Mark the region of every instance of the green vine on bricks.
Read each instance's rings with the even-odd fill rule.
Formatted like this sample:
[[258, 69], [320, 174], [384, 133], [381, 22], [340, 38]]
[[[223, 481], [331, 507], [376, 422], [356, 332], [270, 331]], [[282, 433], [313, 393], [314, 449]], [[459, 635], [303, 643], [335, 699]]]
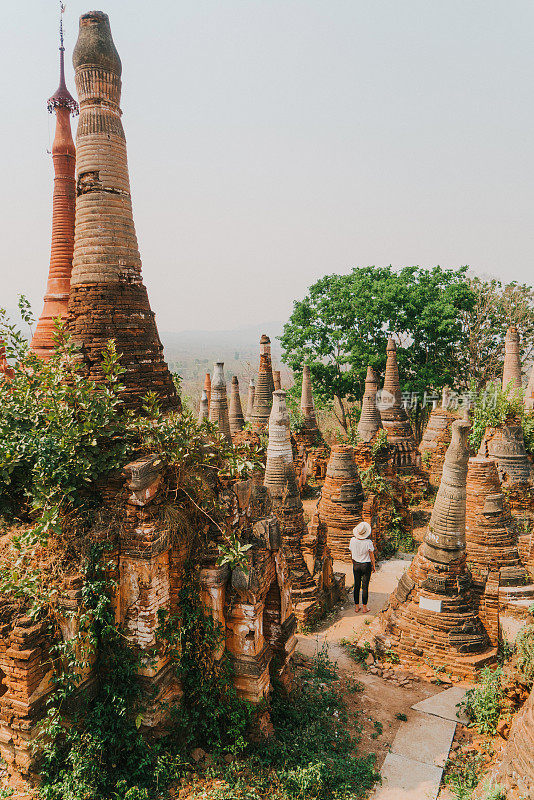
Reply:
[[[106, 576], [105, 554], [101, 546], [90, 551], [82, 594], [82, 611], [78, 621], [78, 634], [69, 641], [59, 641], [54, 648], [55, 690], [48, 701], [47, 710], [36, 744], [39, 759], [38, 772], [41, 778], [40, 795], [45, 800], [101, 800], [107, 798], [130, 800], [157, 797], [154, 791], [163, 787], [177, 774], [180, 762], [159, 743], [151, 742], [140, 733], [136, 720], [146, 701], [138, 677], [140, 657], [116, 626], [111, 601], [111, 587]], [[95, 682], [86, 688], [78, 688], [79, 674], [93, 659], [92, 672]]]
[[218, 653], [226, 636], [220, 624], [208, 613], [200, 602], [200, 588], [194, 567], [190, 563], [186, 568], [183, 582], [179, 593], [176, 614], [170, 616], [166, 610], [160, 610], [157, 638], [171, 658], [184, 692], [181, 704], [174, 714], [174, 723], [186, 746], [190, 747], [199, 745], [213, 751], [238, 753], [246, 749], [247, 745], [245, 735], [253, 715], [252, 705], [239, 699], [233, 681], [233, 672], [228, 652]]

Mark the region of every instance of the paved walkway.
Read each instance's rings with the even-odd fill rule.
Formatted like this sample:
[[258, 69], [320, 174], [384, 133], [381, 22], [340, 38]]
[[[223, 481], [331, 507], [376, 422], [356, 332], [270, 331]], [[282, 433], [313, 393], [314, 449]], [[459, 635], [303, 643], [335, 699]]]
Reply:
[[[369, 800], [437, 800], [444, 766], [448, 757], [457, 722], [462, 720], [456, 716], [456, 706], [465, 694], [465, 688], [453, 687], [412, 705], [407, 723], [401, 723], [381, 769], [382, 784], [376, 788]], [[312, 634], [299, 634], [297, 650], [305, 656], [311, 657], [326, 644], [331, 658], [336, 661], [340, 669], [353, 672], [354, 662], [344, 651], [339, 642], [344, 639], [354, 640], [360, 636], [371, 621], [386, 604], [389, 596], [410, 563], [404, 559], [392, 559], [382, 563], [378, 571], [372, 575], [370, 589], [368, 614], [356, 614], [351, 596], [345, 603], [337, 617], [326, 621], [322, 630]], [[351, 587], [353, 583], [351, 566], [336, 561], [334, 567], [336, 572], [345, 571], [347, 587]]]
[[436, 800], [439, 794], [443, 771], [450, 749], [456, 728], [457, 722], [466, 722], [465, 718], [457, 715], [457, 704], [465, 697], [466, 688], [453, 687], [412, 706], [414, 714], [409, 721], [400, 727], [381, 769], [382, 785], [377, 787], [370, 800]]
[[[326, 641], [332, 659], [336, 661], [341, 668], [353, 667], [353, 662], [338, 644], [343, 639], [355, 640], [381, 609], [384, 608], [391, 593], [397, 585], [398, 581], [409, 565], [409, 561], [397, 558], [388, 560], [381, 563], [379, 569], [372, 575], [371, 579], [368, 606], [370, 610], [368, 614], [356, 613], [351, 597], [342, 605], [341, 614], [337, 611], [335, 621], [327, 620], [320, 630], [311, 634], [298, 634], [297, 651], [308, 657], [313, 657]], [[335, 561], [333, 570], [346, 573], [346, 584], [350, 589], [353, 585], [353, 577], [351, 565]]]

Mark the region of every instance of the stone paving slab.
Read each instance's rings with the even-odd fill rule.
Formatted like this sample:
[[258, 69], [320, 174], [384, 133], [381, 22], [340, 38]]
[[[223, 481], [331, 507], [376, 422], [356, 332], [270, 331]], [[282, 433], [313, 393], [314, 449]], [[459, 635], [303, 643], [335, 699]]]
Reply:
[[456, 723], [452, 721], [420, 712], [416, 712], [406, 723], [401, 723], [391, 747], [391, 752], [414, 760], [438, 767], [444, 767], [456, 729]]
[[455, 706], [465, 698], [466, 692], [465, 686], [463, 687], [454, 686], [412, 706], [413, 710], [428, 713], [444, 719], [465, 724], [469, 722], [468, 718], [462, 713], [458, 714], [459, 709]]
[[441, 768], [394, 753], [388, 753], [381, 769], [382, 785], [377, 787], [371, 796], [370, 800], [437, 800], [443, 770]]

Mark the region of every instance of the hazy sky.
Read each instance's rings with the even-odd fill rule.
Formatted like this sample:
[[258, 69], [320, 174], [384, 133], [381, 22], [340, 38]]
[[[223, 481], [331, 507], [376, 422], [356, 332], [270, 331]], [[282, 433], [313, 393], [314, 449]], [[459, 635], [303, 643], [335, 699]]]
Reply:
[[[142, 0], [107, 0], [104, 5], [123, 64], [123, 121], [127, 139], [134, 211], [145, 280], [160, 330], [233, 328], [264, 320], [287, 319], [293, 304], [319, 276], [369, 264], [470, 265], [475, 272], [531, 282], [534, 251], [533, 143], [534, 5], [531, 0]], [[3, 278], [0, 305], [13, 306], [19, 293], [27, 294], [39, 314], [48, 270], [52, 185], [51, 142], [55, 125], [44, 104], [57, 87], [57, 7], [55, 0], [2, 3], [3, 152], [2, 219]], [[92, 8], [85, 2], [68, 0], [64, 19], [69, 88], [75, 96], [71, 59], [80, 13]]]

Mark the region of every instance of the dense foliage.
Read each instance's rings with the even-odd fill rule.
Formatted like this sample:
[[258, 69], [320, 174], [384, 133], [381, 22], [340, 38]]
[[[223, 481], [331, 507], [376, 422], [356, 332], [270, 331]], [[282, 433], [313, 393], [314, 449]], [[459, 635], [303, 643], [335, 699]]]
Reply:
[[504, 342], [507, 329], [511, 324], [515, 324], [520, 336], [522, 361], [525, 366], [529, 365], [532, 359], [534, 343], [534, 290], [530, 285], [513, 282], [505, 285], [495, 279], [484, 280], [476, 277], [468, 277], [468, 284], [476, 299], [474, 306], [462, 312], [460, 317], [463, 331], [459, 349], [460, 372], [458, 376], [459, 385], [467, 386], [469, 381], [473, 381], [479, 391], [486, 383], [501, 375], [504, 353]]
[[422, 407], [426, 397], [438, 397], [445, 385], [463, 395], [471, 385], [479, 392], [487, 382], [499, 377], [502, 371], [505, 335], [510, 324], [516, 324], [521, 338], [521, 354], [526, 367], [531, 361], [534, 338], [534, 292], [531, 286], [514, 283], [504, 285], [495, 279], [485, 280], [468, 276], [465, 269], [422, 269], [410, 267], [397, 271], [392, 268], [367, 267], [353, 270], [348, 275], [327, 275], [311, 286], [306, 297], [296, 302], [281, 339], [285, 360], [299, 376], [304, 362], [310, 364], [316, 395], [334, 403], [334, 410], [345, 431], [352, 426], [347, 416], [352, 401], [362, 399], [367, 366], [371, 365], [384, 376], [387, 336], [393, 336], [397, 344], [401, 387], [410, 401], [412, 415], [417, 427], [425, 413]]
[[490, 383], [483, 392], [477, 393], [474, 389], [474, 381], [471, 394], [473, 398], [471, 421], [472, 425], [469, 440], [472, 450], [478, 451], [485, 431], [487, 427], [498, 427], [504, 424], [508, 419], [516, 419], [522, 423], [525, 446], [528, 452], [533, 452], [534, 446], [534, 415], [526, 412], [524, 407], [522, 390], [509, 386], [502, 390], [500, 383]]
[[475, 298], [465, 279], [465, 269], [448, 270], [437, 267], [430, 269], [407, 267], [398, 272], [391, 268], [367, 267], [354, 270], [346, 275], [328, 275], [310, 287], [307, 297], [294, 303], [294, 310], [281, 338], [285, 361], [298, 373], [306, 361], [310, 364], [315, 390], [327, 397], [362, 399], [368, 364], [382, 372], [385, 366], [387, 336], [394, 336], [399, 346], [399, 358], [404, 390], [424, 395], [425, 391], [454, 383], [457, 372], [456, 352], [462, 335], [460, 313], [473, 309]]

